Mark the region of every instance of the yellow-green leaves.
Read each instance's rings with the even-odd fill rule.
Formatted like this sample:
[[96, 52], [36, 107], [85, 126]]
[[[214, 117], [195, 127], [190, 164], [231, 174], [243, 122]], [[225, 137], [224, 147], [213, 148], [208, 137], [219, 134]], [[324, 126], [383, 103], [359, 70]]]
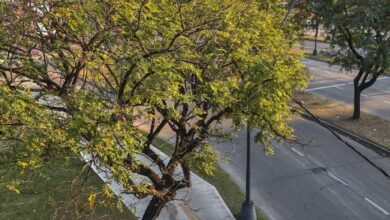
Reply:
[[8, 184], [5, 185], [5, 188], [8, 189], [8, 190], [19, 194], [20, 193], [20, 189], [18, 189], [18, 188], [21, 183], [21, 182], [22, 181], [13, 179], [11, 180], [10, 180]]
[[96, 193], [93, 192], [92, 191], [88, 197], [88, 203], [90, 208], [92, 209], [94, 206], [95, 205]]
[[6, 185], [6, 188], [11, 191], [19, 194], [20, 192], [19, 188], [18, 190], [14, 185]]
[[213, 147], [213, 146], [207, 143], [200, 145], [197, 150], [187, 156], [186, 160], [188, 160], [190, 166], [203, 173], [207, 175], [213, 175], [213, 174], [216, 168], [217, 170], [217, 163], [219, 159], [219, 155]]
[[[292, 133], [286, 121], [291, 113], [287, 104], [295, 89], [305, 86], [306, 77], [303, 73], [298, 57], [290, 49], [292, 34], [288, 27], [280, 28], [282, 6], [279, 1], [199, 0], [195, 1], [145, 0], [67, 1], [52, 3], [46, 17], [42, 18], [33, 10], [28, 11], [37, 25], [43, 22], [48, 35], [40, 35], [37, 30], [13, 43], [13, 32], [0, 33], [0, 41], [28, 49], [37, 47], [41, 54], [45, 52], [46, 58], [32, 59], [29, 53], [15, 54], [13, 64], [21, 73], [20, 78], [26, 78], [42, 87], [41, 96], [34, 99], [31, 93], [22, 90], [17, 86], [10, 90], [9, 85], [1, 84], [0, 103], [0, 123], [12, 125], [0, 127], [0, 136], [6, 138], [9, 150], [5, 157], [9, 161], [18, 161], [16, 165], [25, 170], [37, 168], [43, 161], [63, 157], [71, 152], [75, 154], [82, 152], [94, 155], [95, 162], [110, 168], [110, 179], [122, 184], [127, 191], [141, 197], [158, 193], [162, 195], [175, 183], [172, 172], [182, 166], [184, 171], [187, 164], [209, 175], [213, 174], [218, 155], [208, 141], [210, 135], [227, 136], [225, 132], [214, 125], [232, 118], [237, 128], [247, 121], [262, 131], [256, 140], [263, 144], [266, 154], [274, 153], [269, 142], [276, 137], [290, 137]], [[178, 140], [169, 169], [146, 149], [160, 133], [163, 126], [172, 129]], [[99, 195], [114, 197], [106, 188], [101, 192], [88, 195], [87, 207], [95, 208]], [[149, 170], [137, 157], [149, 157], [158, 168]], [[18, 34], [22, 35], [30, 25], [17, 19], [20, 26]], [[0, 72], [10, 67], [1, 62]], [[145, 138], [140, 128], [150, 131]], [[42, 97], [50, 97], [52, 101], [42, 102]], [[47, 7], [39, 1], [35, 1], [38, 6]], [[163, 173], [168, 180], [160, 180]], [[6, 58], [0, 50], [1, 60]]]
[[18, 161], [17, 163], [19, 167], [20, 165], [21, 168], [25, 168], [29, 166], [29, 163], [27, 162], [22, 161]]

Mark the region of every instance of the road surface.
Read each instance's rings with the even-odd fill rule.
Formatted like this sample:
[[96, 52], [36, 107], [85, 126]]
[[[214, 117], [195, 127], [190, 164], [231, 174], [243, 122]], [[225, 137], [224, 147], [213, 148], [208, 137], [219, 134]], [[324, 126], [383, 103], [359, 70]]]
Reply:
[[[297, 139], [304, 145], [281, 143], [274, 143], [275, 149], [275, 155], [266, 157], [260, 145], [253, 143], [251, 155], [252, 159], [252, 169], [251, 196], [257, 206], [267, 215], [270, 220], [390, 220], [390, 180], [349, 148], [342, 142], [336, 139], [330, 132], [314, 122], [303, 119], [297, 119], [290, 123], [296, 131]], [[224, 160], [219, 165], [227, 172], [244, 192], [245, 188], [246, 144], [246, 131], [239, 131], [233, 140], [222, 142], [212, 142]], [[383, 157], [371, 150], [347, 138], [343, 138], [390, 174], [390, 158]], [[159, 136], [173, 143], [175, 135], [169, 128], [165, 128]], [[141, 123], [144, 130], [149, 126]]]
[[[302, 119], [297, 119], [291, 123], [295, 130], [299, 140], [306, 145], [291, 145], [284, 143], [275, 143], [275, 156], [265, 156], [261, 146], [255, 144], [252, 148], [252, 198], [257, 206], [264, 211], [270, 220], [390, 220], [390, 180], [365, 161], [345, 145], [334, 137], [330, 132], [313, 122]], [[310, 71], [314, 72], [314, 77], [311, 81], [308, 91], [337, 100], [352, 104], [353, 94], [351, 85], [353, 73], [339, 73], [339, 68], [320, 62], [308, 60], [304, 60]], [[228, 142], [214, 143], [215, 147], [226, 160], [221, 162], [221, 166], [244, 191], [245, 187], [245, 176], [246, 154], [245, 150], [246, 136], [245, 131], [237, 132], [237, 137]], [[390, 79], [382, 76], [375, 85], [364, 92], [362, 96], [362, 110], [376, 114], [386, 118], [390, 118], [389, 105], [385, 102], [389, 96], [389, 89]], [[345, 138], [373, 161], [390, 173], [390, 158], [385, 158], [349, 139]], [[160, 137], [172, 141], [172, 132], [164, 128]]]
[[[306, 66], [313, 77], [310, 81], [310, 87], [305, 90], [323, 96], [327, 98], [343, 102], [353, 106], [353, 79], [357, 72], [356, 70], [349, 72], [344, 71], [340, 72], [340, 66], [330, 66], [327, 63], [306, 59], [302, 61]], [[361, 97], [361, 110], [379, 116], [388, 120], [390, 120], [390, 77], [386, 76], [380, 76], [375, 84], [362, 92]]]
[[[298, 138], [306, 145], [275, 144], [275, 156], [265, 156], [260, 145], [254, 144], [252, 148], [252, 198], [257, 206], [263, 210], [270, 220], [360, 220], [381, 220], [390, 219], [390, 180], [388, 179], [318, 124], [302, 119], [297, 119], [291, 123], [296, 130]], [[221, 166], [244, 191], [245, 187], [245, 175], [246, 153], [245, 149], [246, 135], [245, 131], [237, 132], [237, 136], [232, 142], [216, 143], [215, 146], [222, 156], [229, 158], [228, 162], [222, 162]], [[346, 139], [366, 155], [390, 173], [390, 159], [381, 157], [374, 152], [350, 140]]]

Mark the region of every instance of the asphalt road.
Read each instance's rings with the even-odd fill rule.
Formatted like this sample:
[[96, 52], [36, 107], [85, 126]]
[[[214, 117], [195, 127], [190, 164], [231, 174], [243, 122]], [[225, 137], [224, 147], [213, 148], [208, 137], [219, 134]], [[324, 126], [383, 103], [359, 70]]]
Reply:
[[[303, 119], [297, 119], [290, 123], [295, 130], [297, 138], [301, 144], [274, 143], [275, 155], [266, 157], [260, 144], [253, 143], [251, 152], [252, 166], [251, 196], [256, 205], [267, 215], [270, 220], [390, 220], [390, 180], [372, 166], [343, 143], [335, 138], [328, 130], [313, 122]], [[235, 132], [236, 137], [231, 140], [223, 142], [212, 142], [222, 157], [221, 166], [244, 191], [245, 187], [246, 152], [246, 131]], [[371, 150], [347, 138], [343, 139], [348, 142], [390, 174], [390, 158], [383, 157]], [[166, 140], [174, 142], [174, 134], [169, 128], [165, 128], [159, 136]], [[141, 122], [140, 128], [147, 129], [148, 125]], [[224, 125], [228, 128], [228, 122]]]
[[[303, 119], [296, 119], [292, 124], [300, 141], [306, 145], [292, 145], [284, 143], [275, 143], [275, 155], [266, 157], [260, 145], [254, 144], [251, 151], [252, 163], [252, 198], [257, 206], [272, 220], [377, 220], [390, 219], [390, 180], [384, 176], [341, 142], [332, 136], [328, 131], [317, 124]], [[222, 168], [227, 171], [236, 183], [244, 190], [245, 188], [246, 135], [245, 131], [237, 132], [237, 136], [232, 142], [216, 143], [216, 148], [227, 160], [221, 163]], [[350, 140], [346, 139], [366, 155], [390, 173], [390, 159], [381, 157], [374, 152]]]
[[[343, 102], [353, 106], [353, 78], [357, 73], [356, 69], [351, 72], [340, 71], [340, 66], [330, 66], [327, 63], [306, 59], [302, 61], [307, 67], [313, 77], [310, 81], [310, 87], [305, 90], [325, 97], [331, 99]], [[381, 117], [390, 120], [390, 77], [386, 76], [380, 76], [375, 84], [362, 92], [361, 97], [361, 110]]]
[[[305, 145], [281, 143], [275, 143], [275, 156], [265, 156], [261, 146], [257, 144], [253, 144], [251, 155], [252, 159], [252, 198], [257, 206], [264, 211], [270, 220], [390, 220], [390, 180], [384, 176], [345, 145], [334, 137], [330, 132], [313, 122], [302, 119], [297, 119], [290, 124], [295, 128], [298, 139]], [[308, 91], [336, 100], [351, 104], [353, 99], [352, 81], [353, 73], [339, 73], [339, 67], [335, 66], [331, 67], [325, 63], [309, 60], [303, 60], [313, 74]], [[246, 139], [246, 131], [236, 132], [236, 137], [231, 141], [214, 143], [215, 147], [226, 160], [220, 163], [222, 167], [244, 191], [245, 187], [245, 176], [246, 154], [245, 147]], [[362, 110], [373, 113], [385, 118], [390, 118], [390, 102], [388, 105], [390, 88], [390, 79], [385, 77], [378, 80], [376, 84], [362, 93]], [[385, 158], [346, 137], [345, 140], [352, 144], [372, 160], [390, 173], [390, 158]], [[172, 132], [164, 128], [160, 137], [172, 141]], [[148, 128], [147, 124], [140, 127]]]

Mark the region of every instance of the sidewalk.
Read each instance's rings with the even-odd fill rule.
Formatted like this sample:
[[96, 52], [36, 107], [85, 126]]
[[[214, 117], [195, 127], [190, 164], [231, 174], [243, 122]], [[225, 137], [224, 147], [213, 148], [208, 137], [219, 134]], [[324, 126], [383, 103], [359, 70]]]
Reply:
[[[158, 219], [165, 220], [188, 220], [186, 219], [194, 220], [198, 219], [217, 220], [225, 220], [234, 219], [233, 215], [214, 186], [213, 186], [195, 174], [191, 172], [192, 183], [192, 187], [188, 189], [183, 189], [177, 192], [176, 201], [169, 202], [162, 211]], [[105, 183], [109, 185], [112, 190], [122, 201], [129, 209], [135, 209], [135, 215], [139, 218], [141, 218], [151, 198], [151, 196], [141, 199], [137, 199], [135, 196], [123, 193], [123, 187], [116, 182], [110, 181], [110, 172], [107, 167], [100, 166], [98, 167], [94, 164], [90, 166], [95, 172]], [[166, 162], [168, 162], [169, 157], [157, 149], [153, 147], [151, 148]], [[150, 162], [147, 158], [140, 156], [139, 159], [149, 165], [158, 173], [158, 168]], [[91, 158], [89, 154], [82, 154], [85, 161], [89, 161]], [[181, 170], [177, 169], [174, 174], [179, 177], [182, 175]]]
[[[198, 219], [213, 220], [234, 220], [235, 218], [214, 186], [192, 172], [191, 173], [192, 187], [179, 190], [177, 193], [176, 200], [168, 203], [163, 209], [157, 219], [166, 220], [194, 220]], [[143, 199], [139, 199], [132, 195], [123, 193], [124, 190], [121, 184], [111, 180], [111, 172], [107, 167], [98, 165], [98, 161], [91, 165], [91, 167], [94, 171], [110, 188], [121, 200], [125, 206], [132, 210], [137, 218], [142, 218], [144, 212], [152, 197], [150, 196]], [[139, 159], [153, 169], [156, 173], [160, 174], [158, 167], [151, 162], [148, 158], [139, 155]], [[60, 101], [53, 97], [46, 96], [40, 101], [56, 105], [61, 105]], [[165, 163], [168, 163], [169, 157], [154, 147], [151, 148], [155, 151]], [[89, 154], [81, 153], [81, 155], [86, 162], [91, 161], [91, 155]], [[176, 169], [174, 173], [175, 177], [182, 178], [182, 173], [181, 169]], [[39, 86], [32, 84], [28, 84], [28, 87], [35, 89], [39, 89]], [[146, 177], [141, 176], [137, 176], [141, 179]], [[33, 92], [33, 95], [37, 95], [37, 92]]]

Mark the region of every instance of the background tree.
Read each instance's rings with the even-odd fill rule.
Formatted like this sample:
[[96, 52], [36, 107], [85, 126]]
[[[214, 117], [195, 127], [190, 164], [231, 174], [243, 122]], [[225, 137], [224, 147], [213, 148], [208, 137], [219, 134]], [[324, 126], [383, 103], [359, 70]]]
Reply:
[[310, 25], [309, 27], [315, 31], [314, 40], [314, 44], [313, 55], [317, 55], [318, 54], [317, 47], [318, 36], [321, 25], [323, 21], [323, 17], [321, 13], [319, 12], [322, 12], [321, 5], [316, 1], [308, 1], [308, 3], [307, 7], [310, 14]]
[[300, 1], [296, 1], [295, 8], [295, 14], [294, 12], [292, 21], [297, 24], [296, 27], [297, 27], [301, 30], [297, 30], [302, 32], [301, 35], [304, 36], [306, 31], [309, 30], [314, 30], [315, 34], [314, 35], [314, 44], [313, 55], [317, 55], [318, 54], [317, 47], [318, 36], [321, 25], [323, 19], [321, 14], [322, 10], [322, 8], [321, 10], [322, 5], [319, 1], [315, 0], [298, 0]]
[[333, 62], [341, 65], [348, 70], [357, 67], [359, 70], [354, 79], [354, 112], [352, 118], [357, 120], [360, 116], [360, 96], [361, 92], [374, 84], [380, 75], [389, 67], [390, 41], [390, 2], [386, 0], [365, 1], [363, 0], [354, 1], [346, 0], [329, 0], [325, 1], [316, 1], [322, 6], [317, 9], [319, 14], [323, 16], [325, 28], [329, 34], [331, 44], [341, 47], [336, 54], [331, 54], [334, 58]]
[[[174, 200], [177, 190], [191, 186], [190, 166], [198, 166], [210, 175], [214, 171], [218, 156], [208, 141], [209, 136], [222, 132], [219, 125], [223, 120], [232, 119], [234, 126], [239, 127], [247, 121], [261, 130], [256, 139], [263, 144], [267, 153], [272, 153], [270, 140], [292, 137], [292, 131], [286, 123], [290, 113], [288, 102], [294, 90], [305, 85], [306, 77], [301, 70], [299, 58], [289, 50], [295, 37], [288, 28], [279, 26], [285, 12], [280, 1], [233, 1], [229, 0], [177, 1], [134, 1], [110, 0], [106, 1], [63, 1], [59, 2], [23, 1], [16, 3], [3, 3], [6, 18], [1, 52], [2, 60], [0, 71], [3, 75], [0, 103], [1, 134], [9, 153], [0, 152], [10, 163], [34, 170], [46, 159], [58, 158], [69, 153], [87, 152], [94, 156], [90, 162], [111, 168], [112, 180], [123, 185], [127, 193], [131, 193], [140, 198], [151, 196], [151, 201], [142, 219], [155, 219], [167, 202]], [[171, 129], [176, 133], [176, 142], [170, 160], [166, 163], [151, 149], [151, 144], [165, 126]], [[34, 99], [25, 88], [27, 81], [39, 85], [40, 93]], [[150, 124], [150, 129], [146, 135], [133, 125], [136, 120]], [[139, 157], [146, 157], [153, 161], [153, 166], [146, 165]], [[175, 176], [174, 171], [180, 168], [184, 176]], [[16, 148], [20, 154], [14, 154]]]

